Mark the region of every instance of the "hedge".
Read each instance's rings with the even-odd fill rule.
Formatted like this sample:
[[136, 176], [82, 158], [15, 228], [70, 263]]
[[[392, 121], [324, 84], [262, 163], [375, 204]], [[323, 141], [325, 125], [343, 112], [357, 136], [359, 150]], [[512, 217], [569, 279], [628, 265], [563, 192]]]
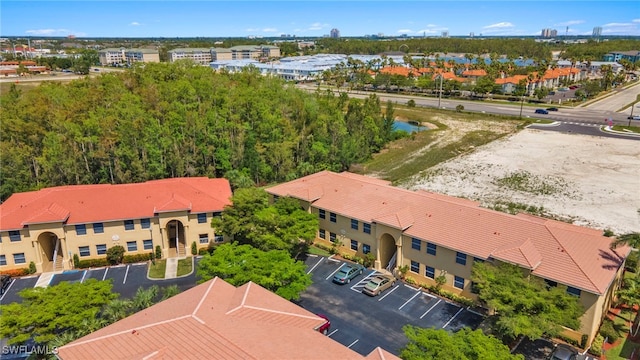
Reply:
[[109, 264], [108, 260], [105, 258], [92, 259], [84, 260], [80, 260], [77, 265], [77, 268], [84, 269], [82, 268], [101, 267], [108, 266]]
[[29, 268], [18, 268], [20, 269], [16, 269], [0, 271], [0, 274], [5, 275], [9, 275], [12, 277], [19, 277], [24, 276], [29, 274]]
[[123, 259], [123, 263], [127, 264], [141, 262], [151, 260], [151, 253], [142, 253], [144, 254], [125, 255]]

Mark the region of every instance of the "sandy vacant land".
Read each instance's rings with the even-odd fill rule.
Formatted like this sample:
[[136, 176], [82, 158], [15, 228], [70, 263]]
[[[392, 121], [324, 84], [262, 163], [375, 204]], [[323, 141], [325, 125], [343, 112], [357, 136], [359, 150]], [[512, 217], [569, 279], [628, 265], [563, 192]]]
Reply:
[[422, 189], [477, 200], [484, 206], [492, 207], [498, 204], [515, 204], [533, 208], [535, 212], [585, 226], [612, 230], [616, 235], [640, 230], [640, 141], [588, 136], [530, 129], [525, 129], [517, 134], [495, 141], [472, 152], [429, 169], [414, 177], [402, 186], [412, 189]]

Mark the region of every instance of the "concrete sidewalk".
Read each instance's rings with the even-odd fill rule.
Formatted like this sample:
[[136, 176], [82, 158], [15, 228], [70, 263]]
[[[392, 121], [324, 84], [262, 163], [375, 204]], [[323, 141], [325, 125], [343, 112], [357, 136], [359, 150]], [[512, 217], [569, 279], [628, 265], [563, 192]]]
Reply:
[[177, 277], [177, 270], [178, 262], [179, 258], [175, 257], [171, 258], [167, 258], [166, 260], [165, 279], [172, 279]]

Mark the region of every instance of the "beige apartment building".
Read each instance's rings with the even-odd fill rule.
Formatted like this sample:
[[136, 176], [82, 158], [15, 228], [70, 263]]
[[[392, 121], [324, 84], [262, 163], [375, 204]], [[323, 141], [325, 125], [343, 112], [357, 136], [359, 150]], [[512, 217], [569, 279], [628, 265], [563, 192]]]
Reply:
[[400, 265], [410, 267], [407, 275], [420, 283], [435, 284], [435, 278], [444, 275], [447, 281], [444, 289], [472, 298], [477, 298], [472, 289], [471, 270], [475, 261], [505, 262], [518, 265], [532, 276], [542, 279], [550, 286], [564, 287], [569, 294], [579, 297], [585, 310], [579, 331], [567, 330], [565, 334], [579, 341], [584, 333], [589, 342], [593, 340], [608, 309], [615, 291], [620, 285], [624, 262], [631, 249], [627, 247], [610, 250], [611, 239], [603, 236], [601, 231], [524, 214], [513, 215], [482, 208], [476, 202], [424, 191], [410, 191], [391, 186], [390, 182], [345, 172], [339, 173], [324, 171], [266, 189], [274, 197], [292, 197], [298, 199], [304, 208], [319, 217], [319, 229], [316, 241], [328, 243], [333, 241], [340, 242], [342, 251], [363, 256], [370, 253], [375, 255], [375, 269], [395, 273]]
[[102, 65], [131, 64], [138, 62], [142, 62], [146, 63], [153, 62], [160, 62], [159, 53], [157, 50], [149, 49], [129, 49], [119, 48], [121, 49], [110, 48], [98, 51], [100, 64]]
[[207, 247], [211, 241], [222, 242], [222, 236], [217, 236], [211, 225], [212, 217], [220, 215], [225, 205], [230, 205], [231, 191], [229, 183], [226, 179], [211, 179], [202, 177], [156, 180], [143, 183], [115, 185], [106, 184], [65, 186], [46, 188], [41, 190], [14, 194], [0, 205], [0, 271], [28, 267], [30, 262], [34, 262], [38, 272], [58, 271], [73, 268], [73, 255], [78, 254], [80, 260], [105, 257], [107, 249], [116, 245], [124, 246], [127, 254], [149, 253], [160, 245], [163, 257], [184, 256], [189, 253], [193, 242], [200, 248]]
[[207, 48], [179, 48], [168, 51], [169, 62], [173, 62], [184, 59], [192, 59], [195, 63], [203, 65], [209, 65], [212, 61], [212, 54], [211, 49]]

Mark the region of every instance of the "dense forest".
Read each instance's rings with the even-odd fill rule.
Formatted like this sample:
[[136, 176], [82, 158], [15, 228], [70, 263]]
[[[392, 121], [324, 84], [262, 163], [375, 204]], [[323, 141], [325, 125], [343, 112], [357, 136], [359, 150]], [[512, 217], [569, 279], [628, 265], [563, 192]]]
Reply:
[[69, 184], [124, 183], [179, 176], [227, 177], [236, 186], [287, 180], [324, 169], [345, 170], [353, 163], [362, 161], [383, 147], [393, 134], [393, 108], [389, 102], [384, 112], [379, 99], [374, 95], [365, 100], [349, 99], [346, 94], [336, 95], [330, 92], [306, 93], [274, 77], [264, 77], [251, 69], [236, 74], [214, 73], [211, 69], [186, 62], [145, 64], [121, 73], [110, 73], [65, 84], [45, 82], [35, 89], [23, 92], [13, 87], [0, 100], [0, 111], [2, 115], [0, 197], [4, 200], [13, 193], [45, 187]]

